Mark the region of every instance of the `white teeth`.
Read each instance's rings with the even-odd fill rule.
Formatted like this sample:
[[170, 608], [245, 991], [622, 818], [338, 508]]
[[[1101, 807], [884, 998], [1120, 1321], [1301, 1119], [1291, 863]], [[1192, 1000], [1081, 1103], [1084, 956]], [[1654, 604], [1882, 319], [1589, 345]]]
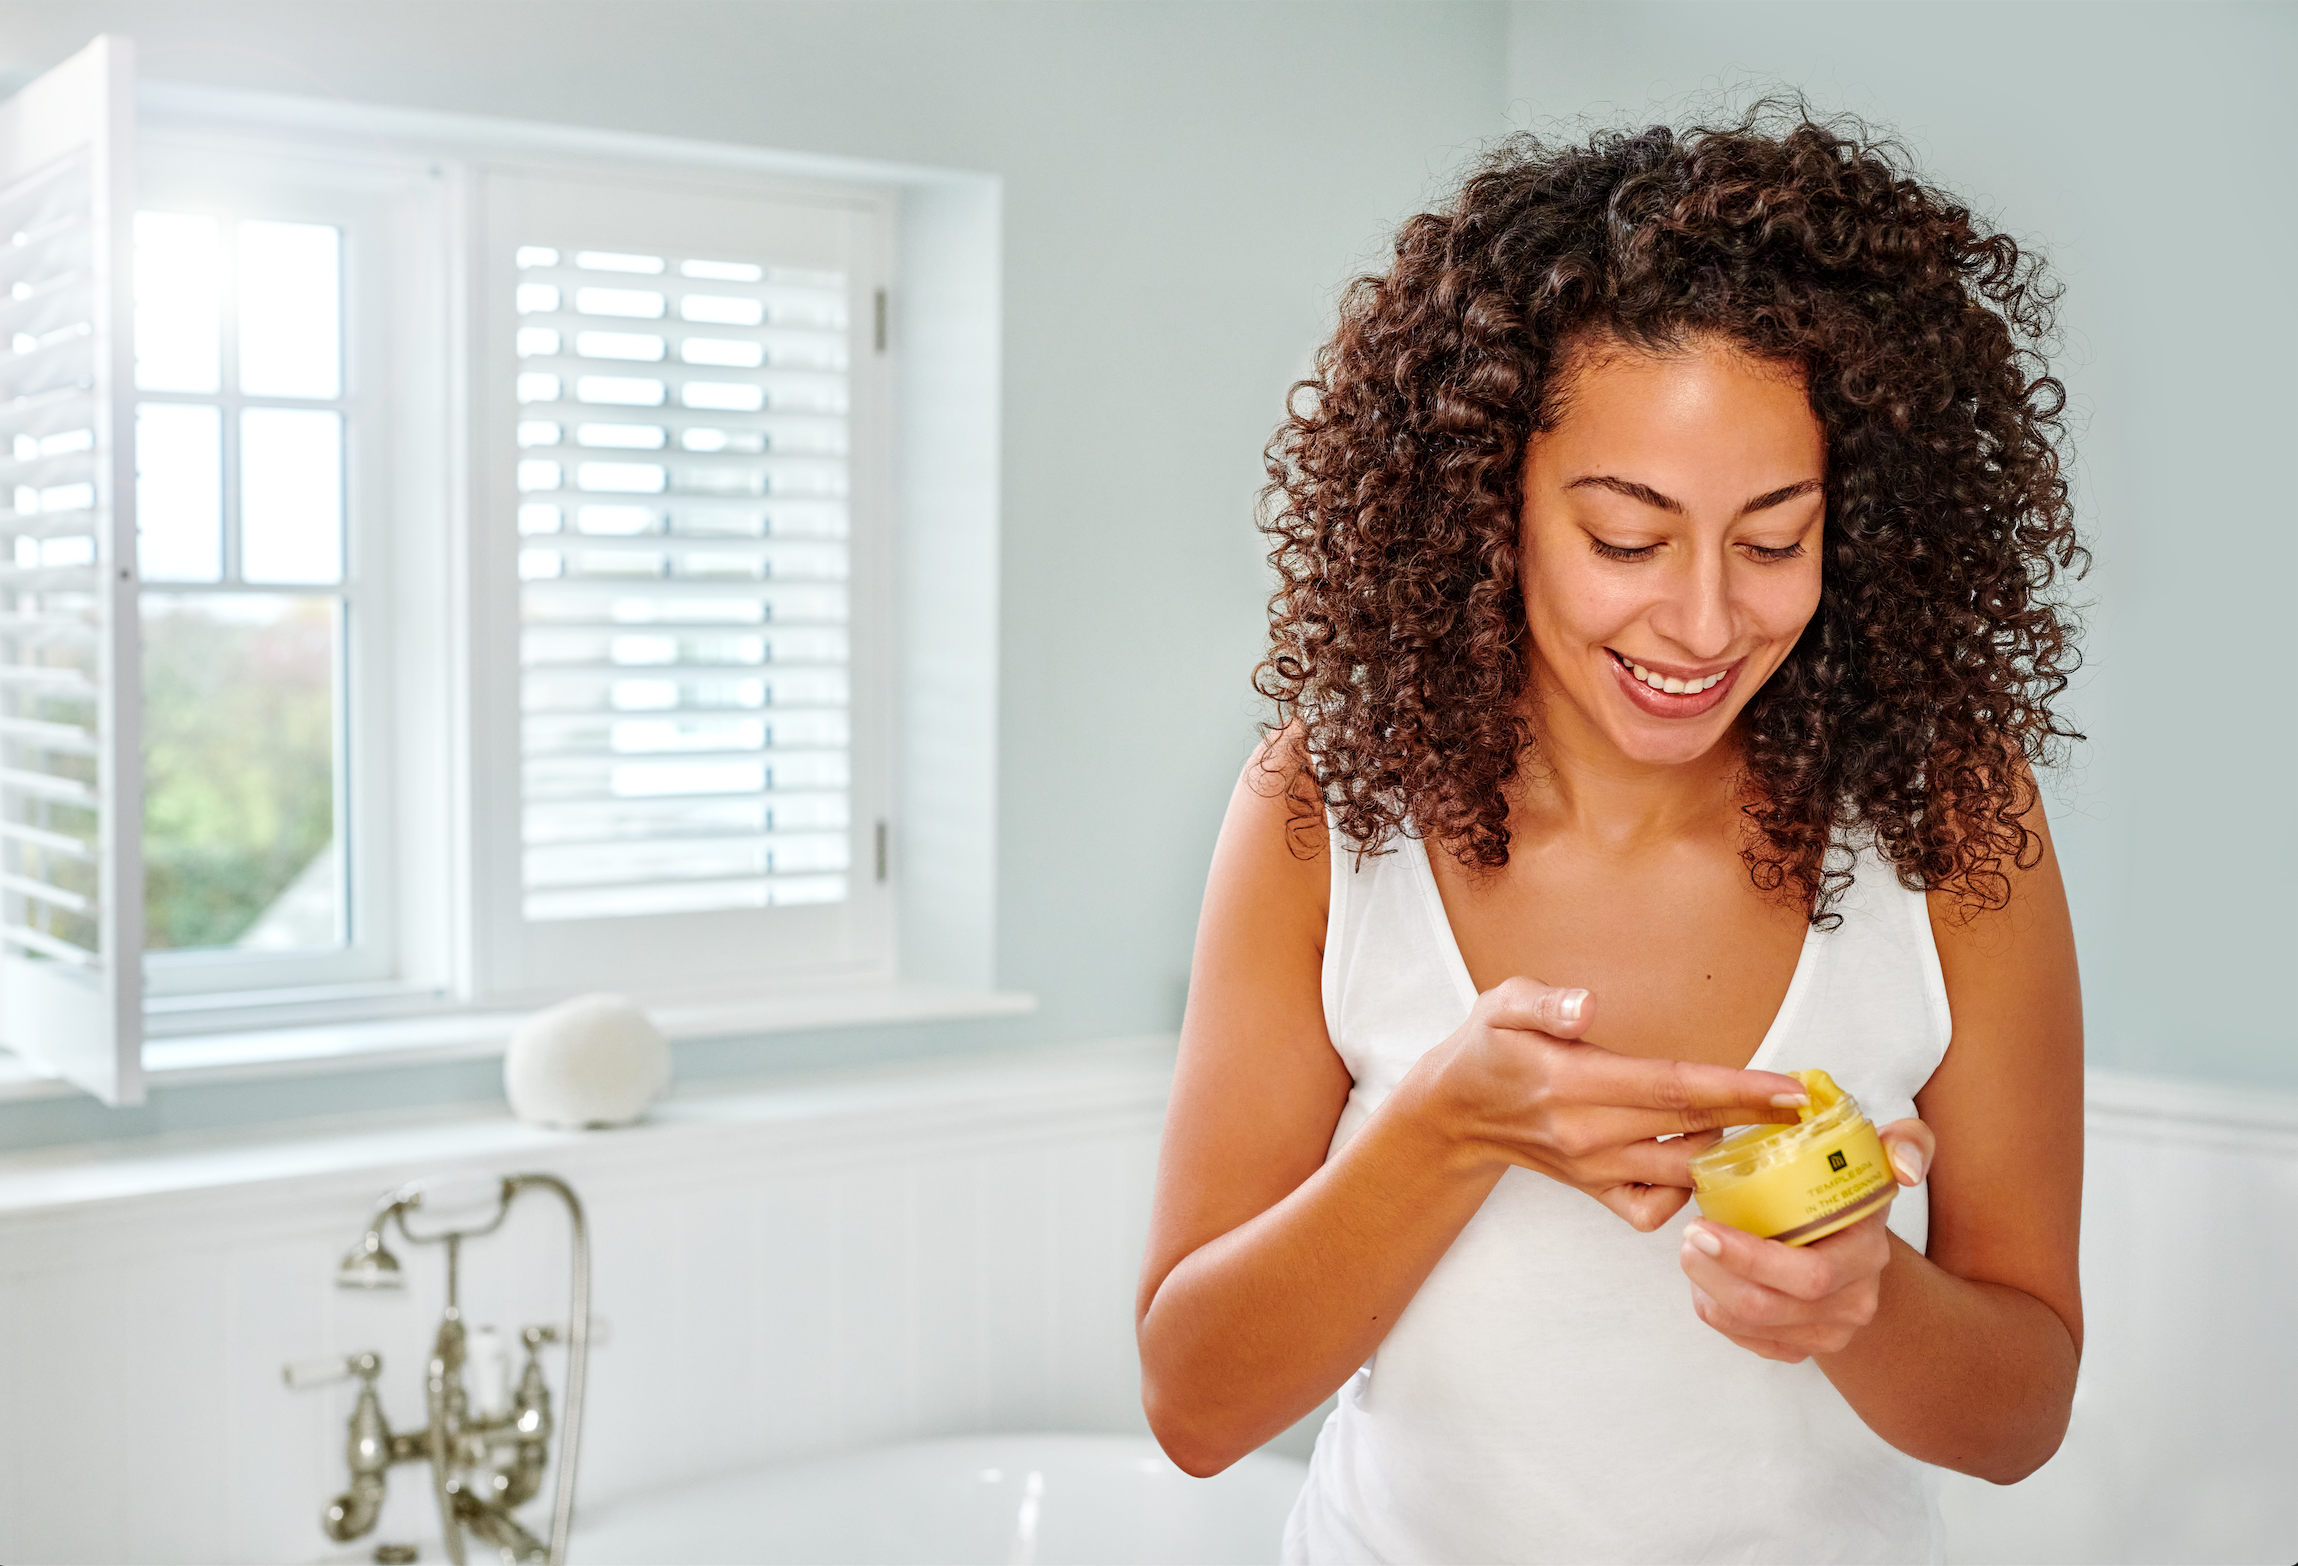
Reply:
[[1641, 665], [1624, 660], [1636, 679], [1656, 690], [1671, 694], [1696, 694], [1712, 688], [1724, 679], [1729, 671], [1721, 671], [1709, 676], [1690, 680], [1657, 674]]

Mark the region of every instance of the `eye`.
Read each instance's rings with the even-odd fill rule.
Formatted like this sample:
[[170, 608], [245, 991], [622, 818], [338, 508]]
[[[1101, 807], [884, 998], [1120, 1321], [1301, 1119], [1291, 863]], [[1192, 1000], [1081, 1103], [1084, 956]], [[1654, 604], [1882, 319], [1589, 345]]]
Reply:
[[1592, 551], [1603, 558], [1625, 562], [1641, 560], [1650, 557], [1659, 547], [1657, 543], [1640, 546], [1624, 546], [1612, 544], [1590, 534], [1589, 540]]
[[1780, 562], [1802, 557], [1805, 552], [1802, 541], [1782, 547], [1770, 547], [1753, 544], [1742, 545], [1753, 559], [1765, 562]]

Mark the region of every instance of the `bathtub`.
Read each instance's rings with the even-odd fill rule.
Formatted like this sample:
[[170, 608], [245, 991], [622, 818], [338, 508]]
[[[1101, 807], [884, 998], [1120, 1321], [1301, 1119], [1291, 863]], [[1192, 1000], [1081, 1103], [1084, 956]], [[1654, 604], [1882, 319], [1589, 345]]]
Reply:
[[892, 1445], [580, 1507], [569, 1554], [570, 1566], [763, 1566], [769, 1563], [1010, 1563], [1014, 1566], [1084, 1566], [1088, 1563], [1265, 1563], [1277, 1561], [1283, 1523], [1307, 1470], [1300, 1461], [1256, 1453], [1210, 1481], [1185, 1476], [1147, 1437], [1047, 1434], [969, 1437]]

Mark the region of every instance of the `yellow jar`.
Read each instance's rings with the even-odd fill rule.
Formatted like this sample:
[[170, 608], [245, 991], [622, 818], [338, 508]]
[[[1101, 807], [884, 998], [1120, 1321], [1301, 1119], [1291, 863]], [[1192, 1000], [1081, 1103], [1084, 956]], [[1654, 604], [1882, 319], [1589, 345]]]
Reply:
[[1889, 1206], [1898, 1187], [1877, 1132], [1851, 1095], [1841, 1090], [1823, 1070], [1788, 1072], [1804, 1085], [1809, 1098], [1797, 1124], [1744, 1127], [1690, 1160], [1696, 1201], [1704, 1217], [1797, 1247], [1821, 1239]]

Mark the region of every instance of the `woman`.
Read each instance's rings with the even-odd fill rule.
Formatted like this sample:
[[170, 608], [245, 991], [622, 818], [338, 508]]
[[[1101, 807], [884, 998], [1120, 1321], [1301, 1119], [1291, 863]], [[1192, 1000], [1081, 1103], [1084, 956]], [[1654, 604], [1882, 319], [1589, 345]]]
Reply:
[[[2076, 657], [2052, 584], [2083, 565], [2057, 454], [2061, 392], [2036, 357], [2053, 296], [2034, 261], [1908, 172], [1895, 152], [1790, 115], [1721, 130], [1508, 143], [1445, 210], [1407, 223], [1386, 277], [1361, 280], [1272, 450], [1273, 649], [1260, 677], [1281, 721], [1235, 791], [1210, 872], [1137, 1323], [1150, 1423], [1182, 1468], [1215, 1473], [1339, 1392], [1285, 1538], [1288, 1560], [1909, 1560], [1941, 1557], [1930, 1467], [2013, 1483], [2049, 1458], [2064, 1433], [2079, 1355], [2080, 1007], [2069, 918], [2031, 768], [2072, 732], [2050, 710]], [[1890, 1211], [1799, 1250], [1695, 1218], [1686, 1160], [1725, 1126], [1794, 1119], [1802, 1067], [1826, 1068], [1881, 1126], [1903, 1189]]]

